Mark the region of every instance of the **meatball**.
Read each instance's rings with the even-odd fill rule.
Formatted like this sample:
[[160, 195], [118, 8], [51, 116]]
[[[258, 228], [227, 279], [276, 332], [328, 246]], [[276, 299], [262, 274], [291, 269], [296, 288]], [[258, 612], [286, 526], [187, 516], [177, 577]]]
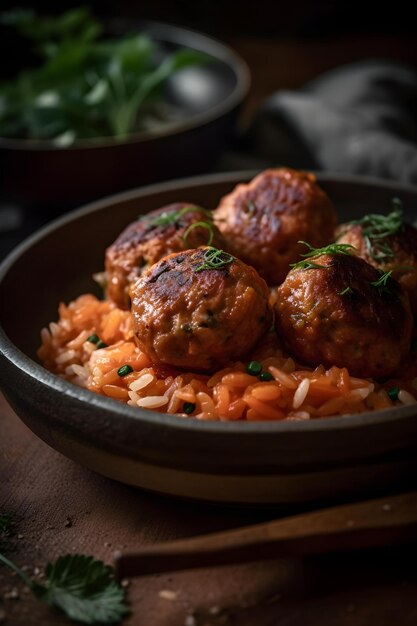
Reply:
[[402, 359], [410, 349], [412, 321], [408, 297], [396, 280], [384, 275], [360, 258], [349, 254], [323, 254], [308, 260], [312, 262], [293, 269], [279, 288], [275, 307], [277, 332], [288, 348], [300, 361], [313, 366], [320, 365], [346, 367], [352, 376], [384, 378], [396, 372]]
[[286, 168], [267, 170], [257, 176], [248, 184], [240, 184], [228, 195], [224, 197], [214, 212], [214, 221], [226, 239], [229, 250], [247, 263], [253, 266], [270, 285], [279, 285], [285, 278], [289, 270], [289, 264], [297, 261], [303, 248], [299, 241], [306, 241], [315, 247], [323, 246], [333, 240], [336, 223], [336, 215], [333, 205], [324, 191], [318, 186], [314, 175]]
[[202, 208], [186, 203], [175, 203], [152, 211], [129, 225], [106, 251], [105, 258], [106, 286], [106, 295], [121, 308], [126, 309], [130, 308], [129, 287], [140, 275], [144, 268], [156, 262], [163, 257], [171, 253], [210, 244], [222, 247], [222, 237], [212, 222], [210, 214]]
[[272, 311], [268, 301], [269, 293], [266, 283], [253, 268], [223, 251], [208, 247], [169, 255], [145, 271], [131, 289], [132, 309], [137, 344], [152, 360], [181, 368], [211, 371], [247, 354], [270, 328], [272, 320]]
[[[348, 243], [355, 247], [354, 253], [375, 267], [385, 272], [392, 271], [392, 275], [408, 293], [413, 314], [417, 317], [417, 229], [399, 220], [398, 227], [394, 233], [383, 237], [377, 236], [372, 236], [372, 232], [378, 235], [378, 231], [373, 228], [369, 237], [369, 229], [368, 220], [363, 218], [364, 224], [342, 224], [337, 231], [337, 243]], [[376, 216], [367, 216], [371, 221]], [[384, 220], [380, 225], [384, 229]], [[384, 219], [383, 215], [377, 217]]]

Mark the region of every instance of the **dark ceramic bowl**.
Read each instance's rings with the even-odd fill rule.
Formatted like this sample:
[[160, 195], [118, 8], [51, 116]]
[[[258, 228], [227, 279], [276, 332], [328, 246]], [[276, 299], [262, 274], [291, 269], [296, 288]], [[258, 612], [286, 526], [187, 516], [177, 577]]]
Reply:
[[[237, 183], [255, 175], [247, 172], [203, 177], [156, 185], [102, 200], [59, 219], [30, 238], [11, 254], [0, 267], [0, 350], [1, 384], [8, 401], [29, 428], [52, 447], [78, 462], [112, 478], [155, 491], [206, 500], [239, 503], [294, 503], [378, 492], [407, 484], [415, 478], [417, 466], [417, 405], [358, 415], [300, 422], [250, 423], [204, 422], [133, 408], [74, 386], [45, 370], [36, 360], [40, 329], [56, 317], [58, 303], [96, 289], [91, 274], [103, 267], [103, 252], [125, 225], [139, 214], [171, 202], [187, 200], [210, 208]], [[373, 180], [322, 174], [318, 179], [335, 203], [341, 220], [357, 217], [367, 212], [389, 211], [392, 196], [402, 198], [408, 220], [412, 220], [417, 202], [417, 189]]]
[[162, 126], [158, 130], [133, 134], [127, 140], [97, 139], [81, 140], [67, 148], [59, 148], [49, 141], [12, 140], [0, 138], [0, 195], [4, 200], [55, 214], [100, 197], [149, 183], [208, 171], [235, 133], [239, 110], [247, 95], [250, 83], [249, 71], [244, 61], [232, 50], [221, 42], [202, 34], [175, 26], [158, 23], [145, 22], [136, 24], [117, 24], [111, 29], [114, 34], [135, 30], [148, 33], [159, 45], [164, 53], [168, 54], [182, 47], [187, 47], [207, 54], [212, 62], [186, 69], [170, 78], [165, 89], [164, 100], [178, 111], [178, 120]]

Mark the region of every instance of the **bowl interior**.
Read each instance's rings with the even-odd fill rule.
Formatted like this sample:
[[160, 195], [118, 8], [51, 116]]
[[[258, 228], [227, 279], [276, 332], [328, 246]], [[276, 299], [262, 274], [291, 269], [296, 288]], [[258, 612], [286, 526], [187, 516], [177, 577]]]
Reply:
[[[241, 172], [188, 179], [146, 187], [99, 201], [56, 220], [26, 241], [10, 255], [0, 267], [0, 359], [5, 372], [1, 382], [7, 397], [20, 416], [36, 434], [69, 457], [115, 479], [166, 493], [213, 500], [248, 502], [289, 502], [339, 495], [403, 481], [415, 475], [417, 424], [415, 406], [404, 406], [387, 411], [303, 422], [204, 422], [132, 408], [79, 388], [51, 374], [36, 363], [36, 351], [40, 343], [40, 329], [56, 318], [58, 302], [69, 302], [82, 293], [100, 291], [91, 276], [103, 268], [104, 251], [126, 225], [140, 214], [173, 202], [191, 202], [211, 209], [238, 183], [252, 178], [256, 172]], [[374, 180], [321, 174], [317, 179], [335, 203], [340, 220], [353, 219], [370, 212], [389, 212], [393, 196], [401, 198], [407, 220], [413, 221], [417, 189]]]
[[[35, 359], [38, 346], [40, 329], [56, 318], [58, 302], [69, 302], [82, 293], [94, 293], [100, 296], [100, 290], [92, 276], [103, 269], [105, 250], [128, 223], [144, 213], [172, 202], [191, 202], [210, 209], [215, 208], [221, 197], [233, 189], [238, 182], [249, 180], [256, 172], [242, 172], [222, 175], [213, 175], [143, 188], [108, 198], [71, 213], [63, 218], [56, 220], [21, 245], [4, 263], [0, 277], [0, 296], [3, 303], [1, 321], [5, 333], [22, 352]], [[415, 208], [417, 200], [417, 190], [413, 187], [397, 185], [374, 180], [322, 174], [318, 176], [319, 182], [334, 202], [340, 221], [357, 218], [369, 212], [390, 212], [392, 197], [399, 197], [402, 201], [406, 218], [411, 223], [415, 218]]]

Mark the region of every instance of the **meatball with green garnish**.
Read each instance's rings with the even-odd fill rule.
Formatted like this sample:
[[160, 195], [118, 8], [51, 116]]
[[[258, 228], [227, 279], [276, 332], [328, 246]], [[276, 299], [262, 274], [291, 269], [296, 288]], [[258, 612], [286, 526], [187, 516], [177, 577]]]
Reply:
[[211, 214], [204, 209], [189, 203], [175, 203], [152, 211], [141, 217], [126, 228], [106, 251], [105, 258], [105, 271], [106, 295], [121, 308], [126, 309], [130, 308], [129, 287], [137, 279], [146, 267], [158, 261], [166, 255], [191, 248], [196, 248], [202, 245], [215, 245], [223, 248], [223, 240], [216, 226], [212, 223]]
[[278, 334], [292, 353], [303, 363], [313, 366], [320, 365], [346, 367], [351, 375], [380, 379], [393, 375], [410, 348], [412, 321], [408, 297], [398, 282], [387, 273], [382, 273], [360, 258], [353, 255], [351, 246], [334, 244], [320, 250], [311, 249], [306, 258], [294, 266], [283, 283], [278, 289], [275, 307], [276, 318], [275, 323]]
[[214, 221], [225, 238], [229, 251], [254, 267], [270, 286], [279, 285], [288, 273], [290, 264], [298, 260], [303, 249], [298, 240], [305, 240], [316, 246], [322, 246], [333, 241], [336, 218], [335, 210], [328, 196], [318, 184], [313, 174], [294, 170], [289, 168], [267, 169], [247, 184], [240, 184], [229, 194], [224, 197], [214, 212]]
[[360, 219], [339, 226], [337, 230], [337, 242], [350, 244], [355, 247], [353, 252], [378, 269], [384, 272], [391, 272], [392, 277], [399, 281], [403, 288], [408, 293], [413, 314], [417, 317], [417, 229], [403, 220], [401, 202], [397, 199], [393, 199], [394, 209], [389, 215], [375, 214], [369, 214]]
[[191, 370], [211, 371], [244, 357], [270, 329], [272, 316], [267, 285], [254, 269], [228, 253], [212, 247], [204, 247], [167, 256], [146, 270], [131, 288], [132, 309], [136, 339], [139, 346], [153, 361]]

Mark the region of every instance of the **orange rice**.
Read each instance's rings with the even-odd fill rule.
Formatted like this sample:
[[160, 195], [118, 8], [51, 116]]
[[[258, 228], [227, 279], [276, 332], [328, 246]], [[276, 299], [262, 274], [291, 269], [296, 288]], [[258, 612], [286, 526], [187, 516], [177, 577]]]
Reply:
[[[417, 370], [414, 362], [403, 368], [406, 375], [399, 379], [393, 379], [381, 385], [370, 379], [360, 379], [350, 376], [346, 368], [320, 366], [314, 369], [299, 365], [280, 347], [275, 334], [270, 334], [250, 357], [262, 364], [263, 371], [271, 373], [273, 380], [260, 382], [259, 377], [247, 374], [245, 362], [236, 362], [212, 375], [203, 375], [190, 372], [180, 372], [169, 367], [155, 366], [135, 344], [131, 312], [118, 309], [112, 302], [99, 300], [94, 295], [86, 294], [67, 305], [60, 303], [58, 323], [52, 322], [41, 333], [42, 344], [37, 354], [46, 368], [75, 384], [132, 406], [206, 420], [304, 420], [383, 409], [416, 402], [417, 388]], [[101, 348], [87, 340], [94, 333], [108, 346]], [[392, 401], [386, 391], [395, 385], [399, 388], [398, 400]], [[123, 365], [128, 365], [134, 370], [122, 377], [117, 372]], [[184, 412], [184, 403], [196, 406], [190, 415]]]

